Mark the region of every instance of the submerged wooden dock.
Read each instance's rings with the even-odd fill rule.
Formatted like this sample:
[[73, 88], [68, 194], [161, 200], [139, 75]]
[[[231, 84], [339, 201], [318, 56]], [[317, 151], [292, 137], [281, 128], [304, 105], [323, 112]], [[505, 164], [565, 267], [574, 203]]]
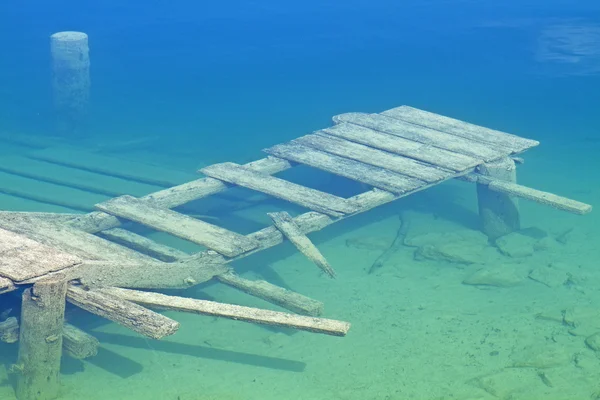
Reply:
[[[0, 211], [0, 294], [23, 288], [21, 320], [0, 321], [0, 338], [14, 342], [19, 325], [20, 356], [13, 369], [19, 374], [17, 392], [19, 400], [36, 398], [32, 391], [42, 391], [47, 399], [56, 397], [61, 350], [73, 356], [75, 348], [86, 357], [94, 354], [95, 338], [63, 323], [65, 301], [155, 339], [175, 333], [179, 323], [150, 309], [165, 309], [229, 318], [255, 323], [289, 327], [319, 333], [342, 336], [348, 332], [350, 323], [322, 318], [323, 303], [264, 281], [251, 281], [238, 276], [228, 263], [289, 240], [329, 277], [337, 276], [334, 269], [306, 235], [340, 220], [455, 178], [476, 183], [483, 229], [491, 240], [520, 228], [517, 198], [524, 198], [579, 215], [592, 211], [590, 205], [516, 184], [516, 163], [522, 160], [516, 156], [540, 143], [403, 105], [377, 114], [349, 113], [336, 116], [332, 126], [264, 150], [268, 157], [242, 165], [229, 162], [207, 166], [199, 171], [206, 177], [189, 180], [184, 172], [166, 180], [132, 162], [129, 169], [112, 170], [98, 155], [71, 157], [62, 149], [45, 149], [32, 152], [32, 163], [11, 159], [0, 166], [3, 173], [78, 188], [93, 188], [94, 193], [104, 196], [88, 214], [61, 214]], [[274, 224], [247, 236], [175, 210], [190, 202], [226, 191], [232, 187], [241, 187], [300, 206], [308, 211], [294, 216], [285, 211], [268, 213]], [[186, 288], [214, 279], [291, 311], [286, 313], [160, 294], [143, 289]], [[362, 183], [368, 188], [364, 192], [346, 199], [280, 178], [275, 174], [302, 164]], [[196, 244], [205, 249], [192, 255], [166, 246], [126, 229], [130, 221]], [[141, 195], [111, 189], [114, 179], [134, 179]], [[80, 173], [69, 178], [60, 177], [60, 169], [77, 167]], [[3, 186], [0, 179], [0, 192], [19, 194], [20, 189]], [[54, 169], [35, 169], [34, 163], [49, 162]], [[95, 180], [90, 178], [91, 174], [106, 174]], [[44, 193], [31, 193], [43, 199]]]

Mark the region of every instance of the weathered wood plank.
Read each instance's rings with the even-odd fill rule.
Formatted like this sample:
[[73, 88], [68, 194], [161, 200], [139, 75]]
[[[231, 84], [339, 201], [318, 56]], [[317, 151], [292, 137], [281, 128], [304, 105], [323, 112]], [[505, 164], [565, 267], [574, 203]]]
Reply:
[[155, 259], [130, 249], [108, 241], [96, 236], [76, 229], [64, 224], [20, 216], [16, 218], [12, 218], [11, 214], [2, 214], [0, 218], [0, 227], [18, 233], [45, 245], [86, 260], [101, 260], [125, 263], [132, 263], [155, 262]]
[[209, 166], [201, 169], [201, 172], [211, 177], [243, 187], [261, 192], [299, 205], [312, 210], [330, 215], [335, 217], [339, 217], [343, 214], [349, 214], [357, 211], [357, 206], [343, 198], [313, 189], [275, 177], [263, 173], [257, 172], [237, 164], [231, 163], [223, 163]]
[[99, 233], [99, 236], [128, 247], [142, 253], [147, 254], [159, 260], [166, 262], [172, 262], [189, 257], [189, 254], [171, 247], [160, 244], [148, 238], [127, 230], [120, 228], [113, 228]]
[[38, 160], [19, 156], [2, 156], [0, 159], [0, 170], [13, 174], [37, 180], [56, 184], [110, 196], [117, 196], [125, 194], [136, 196], [142, 196], [160, 189], [160, 187], [139, 182], [132, 181], [92, 172], [76, 168], [72, 168], [53, 163]]
[[21, 281], [46, 274], [50, 272], [58, 271], [76, 265], [82, 261], [79, 257], [59, 251], [18, 234], [8, 230], [0, 228], [0, 275], [15, 281]]
[[379, 149], [384, 150], [428, 163], [437, 166], [459, 172], [476, 166], [482, 163], [479, 159], [430, 146], [419, 143], [396, 136], [377, 131], [357, 125], [346, 123], [342, 123], [320, 131], [322, 132]]
[[100, 210], [113, 215], [135, 221], [153, 228], [207, 247], [227, 256], [232, 257], [257, 247], [257, 243], [246, 237], [200, 220], [192, 218], [168, 209], [154, 206], [142, 200], [129, 196], [123, 196], [95, 205]]
[[87, 211], [93, 210], [93, 204], [104, 201], [110, 197], [107, 196], [78, 189], [41, 181], [3, 172], [0, 172], [0, 192], [11, 195], [44, 203], [52, 204], [76, 210]]
[[219, 281], [241, 291], [253, 296], [258, 297], [266, 301], [296, 313], [313, 316], [317, 316], [322, 314], [324, 306], [322, 302], [318, 301], [262, 280], [251, 280], [245, 279], [230, 271], [216, 276]]
[[426, 111], [407, 106], [402, 106], [382, 112], [381, 114], [409, 122], [469, 139], [504, 147], [510, 150], [514, 153], [518, 153], [539, 145], [538, 141], [524, 138], [514, 135], [480, 126]]
[[179, 323], [165, 316], [123, 299], [96, 289], [87, 290], [73, 285], [69, 285], [67, 293], [67, 300], [71, 303], [87, 311], [105, 318], [128, 328], [145, 336], [155, 339], [160, 339], [166, 336], [174, 334], [179, 328]]
[[274, 212], [268, 214], [271, 219], [278, 230], [282, 232], [284, 236], [294, 244], [296, 248], [323, 271], [331, 277], [335, 279], [335, 271], [317, 248], [295, 223], [292, 217], [286, 212]]
[[317, 132], [291, 141], [336, 155], [379, 167], [428, 182], [436, 182], [447, 178], [453, 174], [452, 172], [402, 156], [394, 154], [330, 135], [324, 132], [322, 133]]
[[490, 190], [522, 198], [575, 214], [581, 215], [586, 214], [592, 211], [592, 206], [581, 202], [550, 193], [531, 188], [514, 183], [495, 179], [491, 179], [483, 175], [473, 173], [469, 176], [478, 183], [487, 185]]
[[510, 154], [509, 150], [501, 148], [492, 148], [491, 145], [467, 139], [404, 121], [379, 114], [353, 113], [346, 113], [334, 117], [334, 121], [351, 123], [378, 131], [401, 137], [410, 140], [457, 153], [469, 156], [485, 161], [491, 161]]
[[104, 293], [120, 297], [126, 300], [152, 307], [171, 310], [225, 318], [260, 324], [285, 327], [317, 333], [339, 336], [345, 336], [350, 328], [350, 324], [346, 322], [298, 315], [235, 305], [219, 303], [205, 300], [200, 300], [132, 290], [115, 288], [99, 289]]
[[59, 164], [104, 174], [114, 176], [164, 187], [168, 187], [190, 181], [196, 179], [195, 175], [179, 171], [119, 158], [102, 155], [86, 151], [80, 148], [66, 147], [54, 147], [28, 153], [26, 157], [53, 162]]
[[384, 169], [330, 154], [302, 145], [294, 143], [287, 143], [274, 146], [263, 151], [273, 155], [293, 161], [308, 165], [341, 176], [395, 193], [400, 194], [409, 192], [418, 188], [426, 183], [417, 179], [401, 175]]

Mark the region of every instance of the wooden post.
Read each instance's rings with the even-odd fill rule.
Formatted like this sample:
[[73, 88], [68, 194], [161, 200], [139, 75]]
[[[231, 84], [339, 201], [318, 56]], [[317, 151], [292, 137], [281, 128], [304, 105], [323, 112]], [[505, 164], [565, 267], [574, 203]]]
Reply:
[[[520, 218], [517, 198], [508, 194], [491, 190], [488, 185], [477, 183], [477, 190], [480, 220], [483, 232], [492, 240], [512, 232], [516, 230], [520, 229]], [[479, 174], [495, 179], [512, 183], [516, 183], [516, 166], [514, 161], [507, 157], [500, 160], [484, 164], [478, 167]]]
[[39, 281], [31, 288], [25, 289], [22, 299], [21, 325], [20, 329], [18, 361], [13, 369], [18, 373], [16, 394], [18, 400], [51, 400], [59, 397], [60, 383], [59, 375], [62, 350], [62, 332], [64, 321], [65, 300], [67, 289], [67, 282], [64, 276], [57, 274], [48, 279]]
[[59, 134], [71, 136], [76, 135], [80, 136], [85, 129], [88, 111], [90, 87], [90, 75], [89, 70], [90, 66], [88, 42], [87, 34], [80, 32], [58, 32], [50, 36], [51, 46], [53, 79], [52, 77], [54, 103], [56, 115], [57, 129]]

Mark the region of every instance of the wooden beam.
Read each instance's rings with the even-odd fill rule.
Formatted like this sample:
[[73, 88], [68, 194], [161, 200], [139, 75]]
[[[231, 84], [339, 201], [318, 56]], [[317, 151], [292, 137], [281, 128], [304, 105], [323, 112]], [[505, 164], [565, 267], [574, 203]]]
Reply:
[[425, 182], [406, 176], [395, 173], [384, 169], [327, 153], [302, 145], [294, 143], [278, 144], [263, 151], [273, 155], [307, 165], [372, 186], [398, 194], [406, 193], [415, 190], [421, 186], [425, 185]]
[[62, 332], [64, 322], [65, 296], [67, 289], [67, 282], [63, 276], [57, 275], [37, 283], [23, 292], [18, 360], [14, 370], [19, 372], [17, 379], [16, 394], [18, 400], [48, 400], [55, 399], [59, 396], [60, 388], [60, 367], [63, 341]]
[[231, 271], [215, 276], [219, 281], [232, 287], [249, 294], [296, 313], [312, 316], [318, 316], [322, 314], [324, 306], [322, 302], [317, 301], [292, 291], [272, 284], [263, 280], [250, 280], [242, 278]]
[[[50, 272], [58, 271], [75, 265], [81, 263], [81, 259], [75, 256], [57, 250], [53, 248], [39, 243], [24, 236], [5, 229], [0, 228], [0, 275], [9, 278], [14, 281], [21, 281], [35, 277], [44, 275]], [[5, 290], [2, 289], [7, 282], [0, 282], [0, 292]], [[11, 289], [10, 284], [6, 289]]]
[[335, 272], [325, 258], [317, 248], [295, 223], [290, 215], [286, 212], [274, 212], [268, 214], [279, 231], [295, 245], [297, 249], [322, 270], [332, 278], [335, 278]]
[[234, 163], [223, 163], [209, 166], [201, 169], [200, 172], [212, 177], [232, 184], [261, 192], [302, 206], [309, 209], [336, 217], [346, 214], [350, 214], [357, 211], [357, 206], [343, 198], [327, 193], [310, 188], [259, 172], [254, 171], [250, 169]]
[[355, 113], [346, 113], [334, 117], [334, 121], [351, 123], [396, 136], [419, 143], [434, 147], [477, 158], [484, 162], [492, 161], [505, 156], [509, 155], [512, 151], [502, 148], [495, 148], [491, 145], [448, 134], [443, 132], [379, 114]]
[[382, 112], [381, 114], [419, 125], [434, 129], [454, 135], [465, 138], [504, 147], [514, 153], [518, 153], [539, 145], [538, 141], [524, 138], [473, 124], [426, 111], [407, 106], [402, 106]]
[[209, 301], [170, 296], [158, 293], [153, 293], [117, 288], [105, 288], [100, 290], [104, 293], [150, 307], [220, 317], [254, 323], [285, 327], [336, 336], [345, 336], [350, 328], [350, 323], [333, 320], [303, 316], [273, 311]]
[[112, 228], [101, 232], [100, 231], [99, 236], [128, 247], [145, 254], [165, 262], [171, 262], [188, 257], [190, 255], [184, 252], [156, 242], [148, 238], [127, 230], [120, 228]]
[[145, 336], [155, 339], [160, 339], [166, 336], [174, 334], [179, 329], [179, 323], [169, 318], [123, 299], [96, 289], [85, 290], [79, 286], [69, 285], [67, 293], [67, 300], [71, 303], [87, 311], [105, 318], [117, 323]]
[[473, 173], [464, 179], [474, 181], [478, 183], [487, 185], [489, 189], [497, 192], [522, 198], [575, 214], [583, 215], [592, 211], [592, 206], [575, 200], [570, 199], [547, 192], [542, 191], [513, 183], [492, 179], [479, 174]]
[[320, 130], [321, 132], [375, 148], [387, 151], [444, 168], [458, 172], [473, 168], [482, 163], [479, 159], [430, 146], [426, 146], [422, 144], [396, 136], [353, 124], [345, 123], [341, 123], [332, 127]]
[[329, 134], [316, 132], [293, 140], [292, 142], [302, 144], [320, 150], [346, 158], [351, 159], [382, 168], [431, 183], [446, 179], [453, 174], [453, 172], [403, 156], [384, 151], [361, 144], [340, 138]]
[[116, 216], [128, 219], [201, 245], [230, 257], [246, 252], [257, 247], [257, 243], [244, 236], [228, 230], [165, 208], [157, 207], [142, 200], [129, 196], [122, 196], [97, 205], [98, 209]]

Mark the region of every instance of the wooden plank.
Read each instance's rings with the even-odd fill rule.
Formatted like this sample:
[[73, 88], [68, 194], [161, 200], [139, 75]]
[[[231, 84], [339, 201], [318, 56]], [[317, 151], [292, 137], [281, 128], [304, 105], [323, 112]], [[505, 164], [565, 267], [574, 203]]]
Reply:
[[382, 189], [398, 194], [406, 193], [425, 185], [425, 182], [380, 168], [320, 151], [306, 146], [294, 143], [287, 143], [274, 146], [264, 151], [270, 154], [293, 161], [308, 165], [338, 175]]
[[217, 275], [216, 277], [219, 281], [241, 291], [264, 300], [293, 312], [313, 316], [317, 316], [322, 314], [324, 306], [322, 302], [315, 300], [281, 287], [272, 284], [263, 280], [251, 280], [245, 279], [239, 276], [232, 271]]
[[160, 339], [166, 336], [174, 334], [179, 328], [179, 323], [165, 316], [128, 301], [116, 296], [102, 292], [97, 289], [85, 290], [80, 287], [69, 285], [67, 293], [67, 300], [71, 303], [87, 311], [105, 318], [117, 323], [145, 336], [155, 339]]
[[334, 117], [334, 121], [350, 123], [393, 135], [417, 142], [480, 159], [487, 162], [497, 159], [510, 154], [509, 150], [501, 148], [494, 148], [490, 145], [449, 134], [379, 114], [353, 113], [346, 113]]
[[86, 170], [164, 187], [168, 187], [186, 182], [197, 178], [195, 175], [179, 171], [115, 157], [111, 157], [86, 151], [80, 148], [66, 147], [54, 147], [32, 152], [27, 154], [28, 157]]
[[154, 206], [145, 201], [129, 196], [123, 196], [95, 205], [100, 210], [124, 218], [135, 221], [142, 224], [207, 247], [227, 256], [232, 257], [257, 247], [257, 243], [246, 237], [203, 221], [192, 218], [168, 209]]
[[99, 236], [106, 238], [114, 242], [128, 247], [142, 253], [147, 254], [159, 260], [166, 262], [171, 262], [189, 257], [189, 254], [184, 252], [156, 242], [151, 239], [121, 228], [113, 228], [99, 233]]
[[381, 114], [430, 128], [445, 132], [472, 140], [504, 147], [508, 149], [513, 153], [518, 153], [539, 145], [539, 141], [524, 138], [514, 135], [480, 126], [459, 120], [422, 110], [407, 106], [402, 106], [382, 112]]
[[2, 156], [0, 159], [0, 170], [9, 173], [45, 182], [57, 184], [95, 193], [103, 194], [112, 197], [127, 194], [135, 196], [142, 196], [160, 189], [160, 187], [139, 182], [128, 180], [75, 168], [68, 167], [57, 164], [19, 156]]
[[405, 157], [377, 149], [364, 145], [330, 135], [324, 132], [303, 136], [291, 142], [301, 144], [336, 155], [379, 167], [428, 182], [436, 182], [450, 177], [453, 173], [449, 171]]
[[171, 296], [158, 293], [153, 293], [117, 288], [99, 289], [103, 293], [118, 296], [123, 299], [150, 307], [225, 318], [260, 324], [284, 327], [336, 336], [345, 336], [350, 328], [350, 323], [321, 318], [303, 316], [279, 312], [210, 301]]
[[5, 229], [0, 228], [0, 275], [17, 282], [46, 274], [50, 272], [57, 271], [73, 266], [83, 261], [76, 256], [59, 251], [18, 234]]
[[271, 219], [278, 230], [282, 232], [284, 236], [294, 244], [296, 248], [323, 271], [332, 278], [335, 278], [335, 272], [325, 258], [317, 248], [295, 223], [290, 215], [286, 212], [274, 212], [268, 214]]
[[113, 261], [123, 263], [134, 263], [155, 262], [155, 259], [130, 249], [108, 241], [99, 237], [79, 230], [64, 224], [47, 221], [34, 218], [28, 219], [22, 216], [18, 218], [11, 218], [10, 214], [0, 214], [0, 227], [25, 236], [35, 241], [73, 255], [85, 260], [98, 260]]
[[470, 174], [479, 183], [486, 184], [490, 190], [522, 198], [575, 214], [582, 215], [586, 214], [592, 211], [592, 206], [587, 204], [550, 193], [531, 188], [514, 183], [495, 179], [491, 179], [485, 176], [478, 174]]
[[313, 189], [275, 177], [263, 173], [257, 172], [237, 164], [231, 163], [224, 163], [207, 166], [199, 171], [211, 177], [243, 187], [254, 190], [300, 205], [306, 208], [336, 217], [357, 211], [357, 207], [343, 198]]
[[19, 335], [19, 325], [18, 320], [14, 317], [10, 317], [5, 320], [0, 322], [0, 342], [9, 343], [14, 343], [18, 341]]
[[85, 359], [97, 355], [99, 345], [99, 341], [93, 336], [68, 323], [64, 323], [63, 330], [63, 352], [69, 356], [76, 359]]
[[433, 165], [459, 172], [476, 166], [482, 163], [479, 159], [469, 156], [459, 154], [419, 143], [399, 137], [380, 132], [353, 124], [343, 123], [321, 130], [322, 132], [375, 148], [387, 151], [425, 162]]
[[107, 200], [107, 196], [99, 194], [68, 187], [40, 181], [4, 172], [0, 172], [0, 192], [40, 202], [58, 205], [64, 207], [70, 208], [74, 210], [89, 211], [93, 210], [93, 204]]

